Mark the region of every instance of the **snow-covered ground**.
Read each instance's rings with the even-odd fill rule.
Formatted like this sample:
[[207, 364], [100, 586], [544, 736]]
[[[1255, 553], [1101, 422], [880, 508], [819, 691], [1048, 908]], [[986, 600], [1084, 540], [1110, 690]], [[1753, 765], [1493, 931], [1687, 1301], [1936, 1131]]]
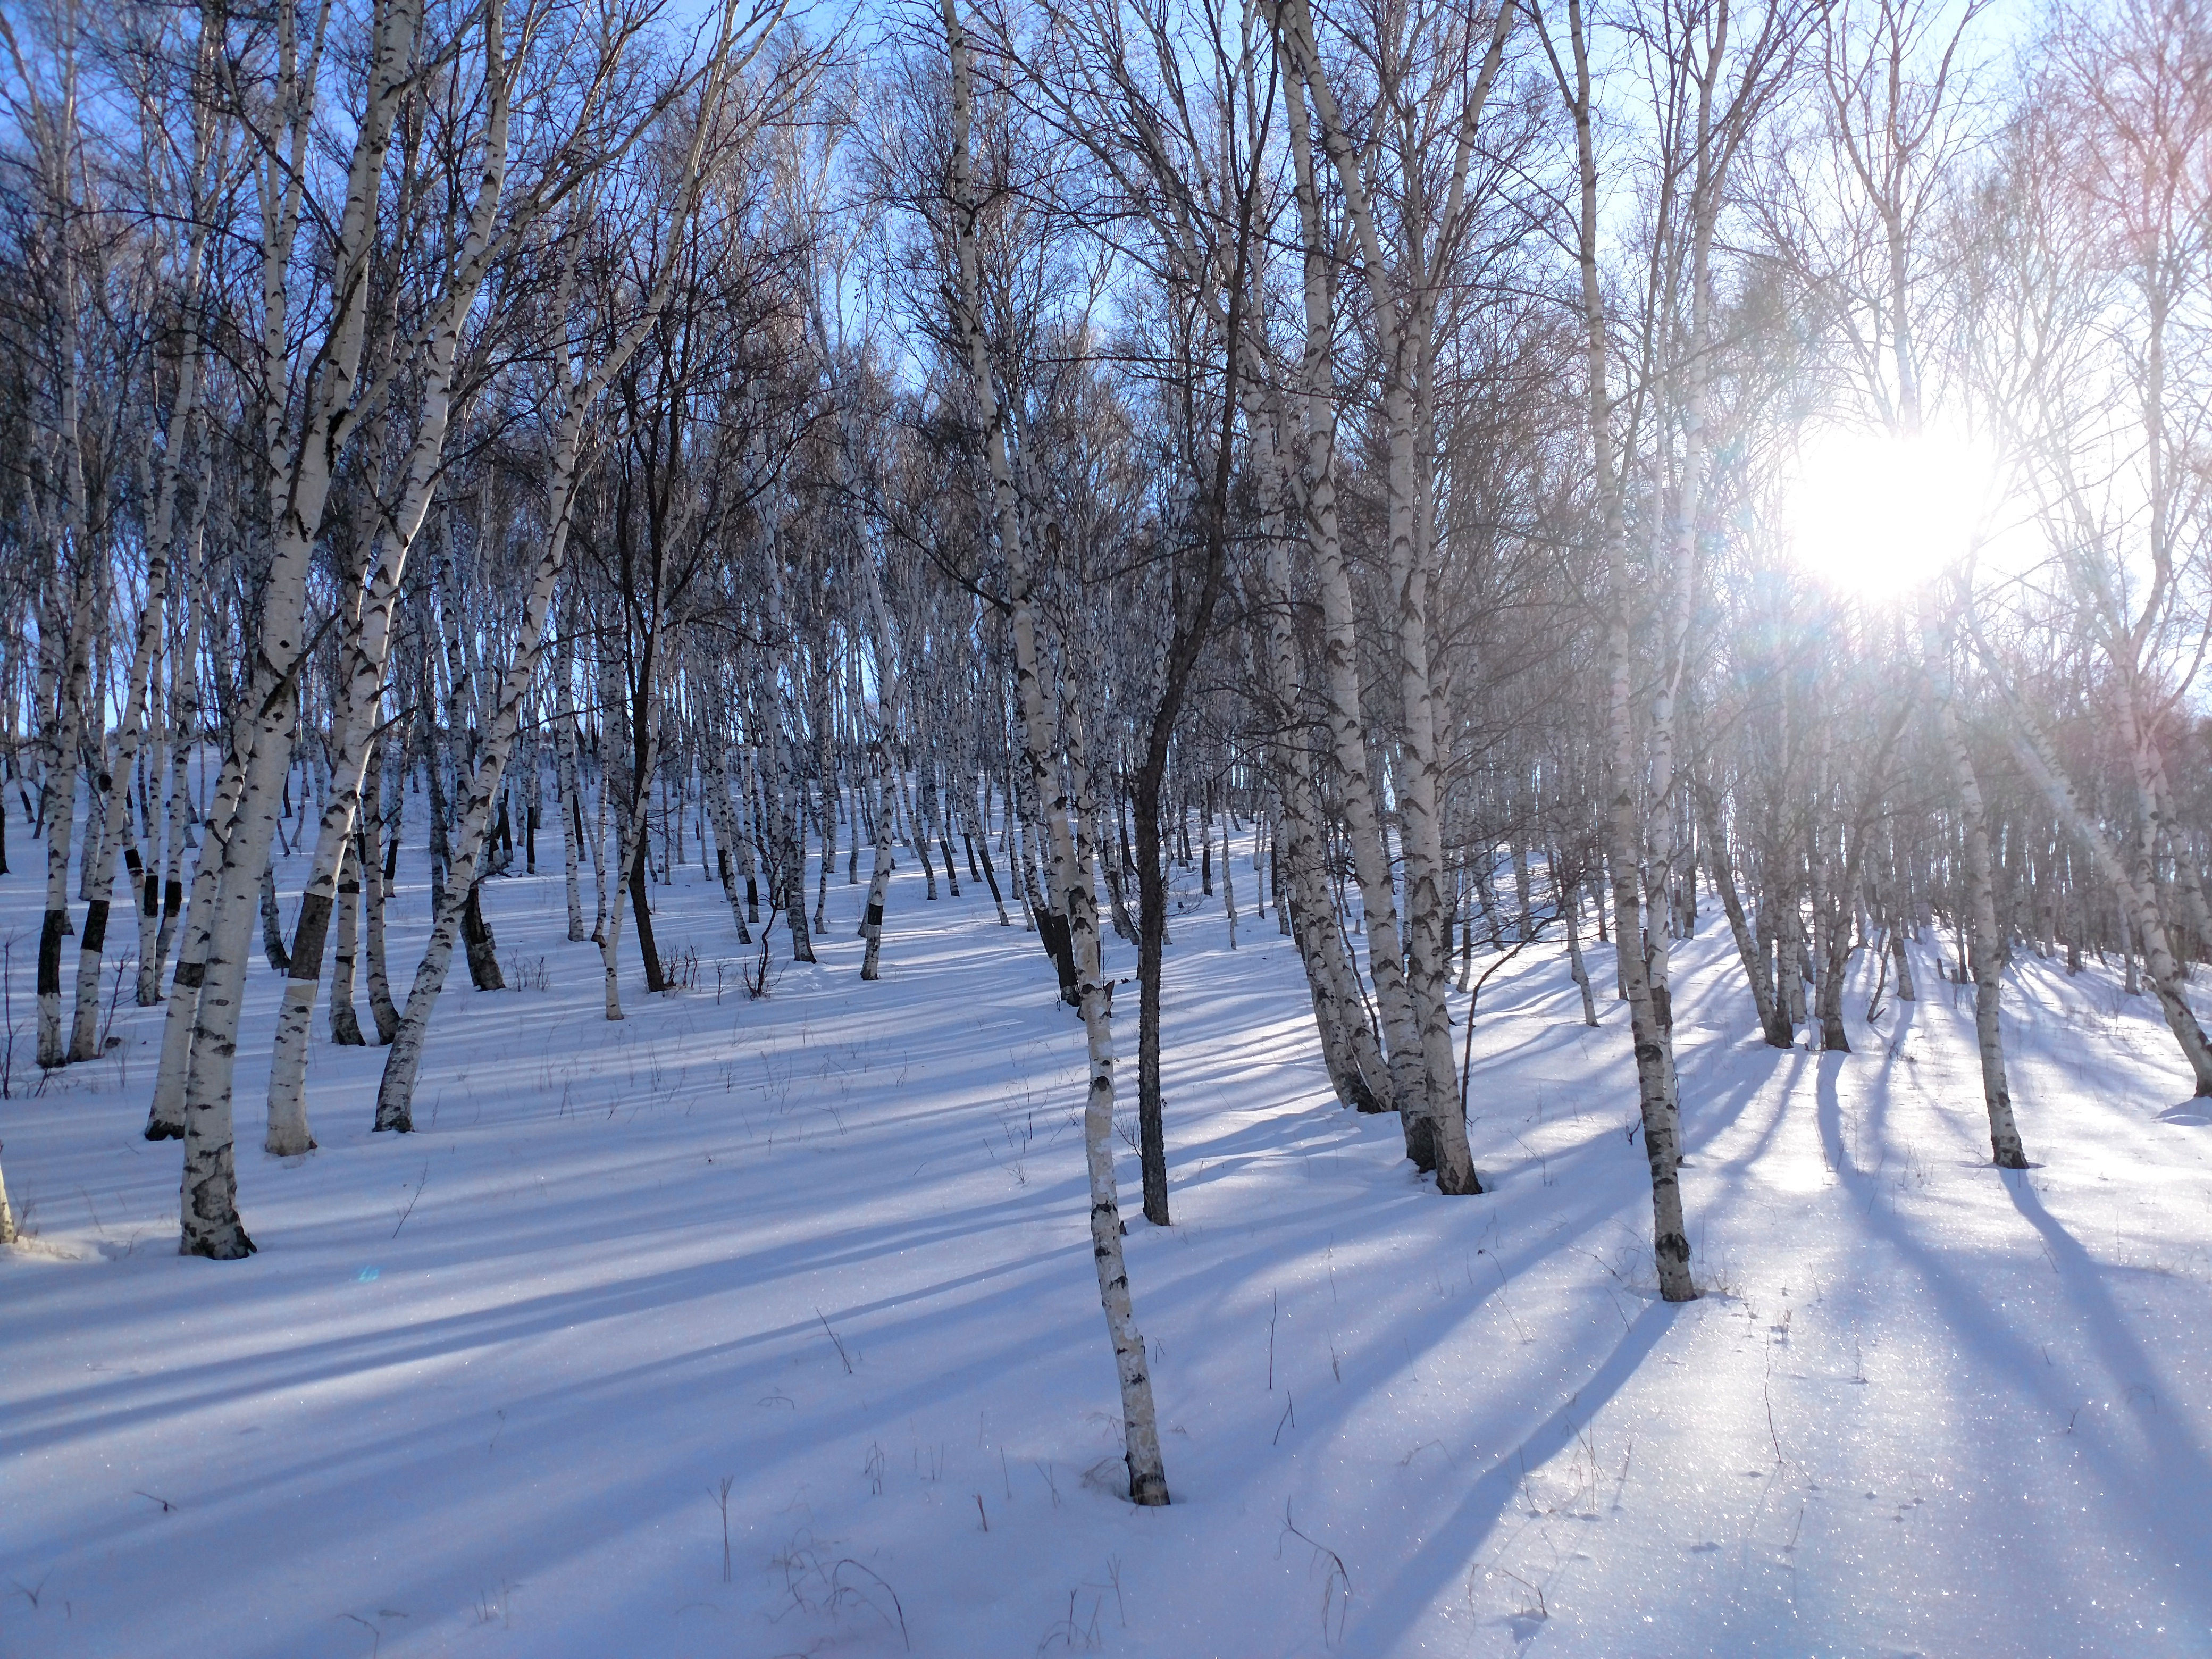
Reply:
[[[178, 1147], [140, 1139], [160, 1012], [121, 1008], [114, 1052], [0, 1106], [6, 1177], [32, 1243], [0, 1259], [0, 1656], [984, 1656], [2205, 1654], [2212, 1650], [2212, 1130], [2149, 1000], [2027, 960], [2007, 981], [2014, 1087], [2034, 1170], [1990, 1169], [1966, 1000], [1920, 961], [1921, 995], [1835, 1057], [1763, 1048], [1718, 920], [1684, 951], [1680, 1022], [1698, 1304], [1656, 1300], [1623, 1010], [1587, 1031], [1558, 957], [1533, 951], [1491, 981], [1474, 1034], [1472, 1139], [1491, 1196], [1443, 1200], [1401, 1161], [1395, 1127], [1332, 1103], [1289, 942], [1247, 914], [1233, 954], [1218, 904], [1174, 922], [1166, 1055], [1175, 1226], [1146, 1226], [1122, 1149], [1132, 1283], [1153, 1361], [1173, 1506], [1140, 1512], [1120, 1498], [1113, 1373], [1088, 1252], [1079, 1120], [1083, 1040], [1031, 936], [996, 927], [987, 895], [924, 902], [910, 859], [894, 884], [883, 982], [858, 981], [857, 888], [836, 883], [818, 967], [781, 966], [767, 1000], [748, 999], [726, 907], [695, 865], [657, 895], [664, 950], [699, 953], [697, 988], [648, 999], [625, 963], [626, 1022], [603, 1023], [597, 952], [567, 942], [558, 874], [490, 884], [502, 957], [550, 988], [446, 994], [407, 1138], [368, 1131], [381, 1051], [315, 1047], [309, 1081], [318, 1152], [279, 1162], [258, 1150], [276, 978], [259, 969], [239, 1070], [241, 1207], [261, 1254], [222, 1266], [174, 1255]], [[28, 1048], [40, 849], [18, 841], [0, 897], [21, 1057]], [[404, 987], [426, 921], [420, 852], [407, 853], [391, 958]]]

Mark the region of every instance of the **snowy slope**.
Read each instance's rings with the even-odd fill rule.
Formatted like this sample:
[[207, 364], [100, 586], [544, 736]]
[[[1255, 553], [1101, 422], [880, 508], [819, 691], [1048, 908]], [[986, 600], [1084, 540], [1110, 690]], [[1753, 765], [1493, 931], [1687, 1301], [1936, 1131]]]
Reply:
[[[836, 884], [818, 968], [783, 967], [769, 1000], [748, 1000], [722, 897], [693, 867], [657, 894], [664, 950], [700, 952], [700, 988], [647, 999], [626, 967], [627, 1021], [601, 1021], [597, 952], [565, 941], [558, 877], [495, 881], [486, 901], [507, 962], [543, 960], [550, 990], [447, 994], [407, 1138], [367, 1132], [381, 1053], [316, 1045], [309, 1081], [319, 1152], [281, 1162], [257, 1150], [276, 978], [259, 969], [240, 1064], [241, 1207], [261, 1254], [223, 1266], [174, 1255], [177, 1147], [140, 1140], [160, 1011], [120, 1010], [116, 1052], [0, 1107], [7, 1179], [33, 1244], [0, 1259], [0, 1656], [801, 1655], [2198, 1654], [2211, 1652], [2212, 1135], [2149, 1000], [2027, 960], [2007, 982], [2014, 1087], [2034, 1170], [1988, 1168], [1969, 1008], [1923, 959], [1921, 998], [1834, 1057], [1760, 1047], [1723, 933], [1682, 952], [1681, 1037], [1698, 1304], [1657, 1302], [1623, 1012], [1586, 1031], [1559, 962], [1534, 951], [1492, 981], [1474, 1036], [1473, 1144], [1492, 1196], [1442, 1200], [1401, 1160], [1394, 1123], [1343, 1113], [1328, 1097], [1289, 942], [1247, 915], [1232, 954], [1218, 906], [1174, 923], [1167, 1066], [1175, 1227], [1145, 1225], [1123, 1150], [1132, 1277], [1157, 1380], [1173, 1506], [1140, 1512], [1119, 1498], [1112, 1368], [1087, 1253], [1079, 1121], [1082, 1038], [1031, 936], [996, 927], [987, 896], [925, 902], [910, 866], [894, 883], [883, 983], [858, 981], [857, 888]], [[37, 878], [0, 881], [15, 1016], [27, 1048]], [[422, 887], [402, 888], [391, 961], [404, 984], [426, 923]]]

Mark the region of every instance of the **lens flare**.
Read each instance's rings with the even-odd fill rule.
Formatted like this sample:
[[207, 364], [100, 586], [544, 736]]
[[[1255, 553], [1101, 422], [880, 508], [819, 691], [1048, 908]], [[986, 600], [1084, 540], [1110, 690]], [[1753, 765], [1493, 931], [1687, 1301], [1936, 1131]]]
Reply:
[[1808, 435], [1787, 493], [1789, 532], [1796, 563], [1822, 584], [1842, 593], [1879, 601], [1906, 593], [1963, 560], [1987, 516], [1996, 469], [1988, 451], [1962, 434], [1931, 432], [1907, 440], [1881, 433], [1831, 429]]

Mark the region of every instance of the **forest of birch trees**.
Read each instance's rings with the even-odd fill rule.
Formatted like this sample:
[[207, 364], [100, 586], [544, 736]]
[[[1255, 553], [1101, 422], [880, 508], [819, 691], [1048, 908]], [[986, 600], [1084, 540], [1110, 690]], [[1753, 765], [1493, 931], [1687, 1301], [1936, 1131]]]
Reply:
[[[1087, 1051], [1088, 1231], [1119, 1380], [1130, 1497], [1169, 1501], [1122, 1215], [1173, 1221], [1161, 1032], [1177, 879], [1297, 951], [1326, 1073], [1345, 1109], [1390, 1115], [1439, 1203], [1481, 1195], [1464, 1043], [1491, 972], [1536, 943], [1567, 953], [1589, 1024], [1612, 1000], [1630, 1010], [1615, 1085], [1649, 1179], [1658, 1293], [1695, 1298], [1669, 976], [1679, 941], [1724, 928], [1741, 959], [1741, 1024], [1775, 1048], [1846, 1049], [1887, 1000], [1972, 1002], [1990, 1161], [2027, 1165], [2005, 1068], [2003, 969], [2020, 955], [2115, 963], [2212, 1096], [2212, 1048], [2189, 999], [2211, 951], [2212, 732], [2201, 681], [2212, 588], [2212, 15], [2191, 0], [945, 0], [846, 11], [767, 0], [5, 0], [0, 22], [0, 869], [44, 890], [33, 1007], [9, 1006], [5, 1088], [96, 1058], [116, 999], [163, 1009], [143, 1134], [176, 1146], [181, 1250], [242, 1259], [257, 1188], [315, 1145], [314, 1046], [382, 1045], [374, 1128], [404, 1135], [441, 998], [501, 990], [502, 880], [555, 874], [609, 1022], [698, 973], [655, 939], [656, 890], [695, 866], [727, 896], [727, 937], [756, 995], [815, 957], [832, 888], [862, 888], [863, 980], [899, 962], [907, 883], [988, 893], [1017, 957]], [[402, 878], [430, 887], [428, 947], [399, 957], [385, 913]], [[278, 1009], [265, 1092], [236, 1063], [246, 1008]], [[1116, 1190], [1117, 1115], [1133, 1113], [1140, 1193]], [[1933, 944], [1948, 985], [1916, 982], [1905, 942]]]

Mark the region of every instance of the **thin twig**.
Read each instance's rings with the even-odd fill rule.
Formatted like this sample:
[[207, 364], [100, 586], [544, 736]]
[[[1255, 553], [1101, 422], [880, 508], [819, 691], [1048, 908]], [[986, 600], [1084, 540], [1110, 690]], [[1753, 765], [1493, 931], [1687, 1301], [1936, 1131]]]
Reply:
[[848, 1375], [854, 1374], [854, 1365], [840, 1339], [817, 1306], [816, 1310], [818, 1319], [830, 1337]]
[[427, 1182], [429, 1165], [427, 1161], [416, 1187], [401, 1213], [392, 1237], [396, 1239], [416, 1205]]

